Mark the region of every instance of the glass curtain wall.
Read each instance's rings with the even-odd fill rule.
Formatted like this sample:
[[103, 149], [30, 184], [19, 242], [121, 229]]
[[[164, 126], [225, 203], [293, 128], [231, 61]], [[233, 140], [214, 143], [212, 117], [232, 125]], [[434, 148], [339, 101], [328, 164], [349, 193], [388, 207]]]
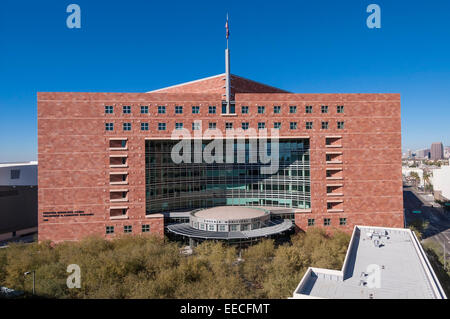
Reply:
[[[227, 205], [250, 206], [272, 206], [303, 209], [310, 208], [310, 174], [309, 139], [279, 139], [279, 170], [274, 174], [269, 175], [261, 173], [261, 167], [269, 165], [260, 163], [258, 155], [256, 164], [250, 161], [252, 152], [258, 153], [258, 150], [253, 150], [249, 140], [245, 140], [245, 163], [237, 163], [238, 145], [234, 140], [234, 163], [226, 163], [226, 142], [223, 143], [223, 163], [207, 163], [203, 160], [199, 163], [194, 163], [195, 158], [193, 141], [191, 141], [191, 163], [173, 163], [171, 156], [172, 147], [179, 141], [165, 140], [147, 140], [145, 145], [146, 177], [146, 210], [147, 214], [184, 209], [202, 208]], [[202, 152], [210, 141], [202, 140]], [[267, 154], [271, 154], [271, 145], [268, 141]]]

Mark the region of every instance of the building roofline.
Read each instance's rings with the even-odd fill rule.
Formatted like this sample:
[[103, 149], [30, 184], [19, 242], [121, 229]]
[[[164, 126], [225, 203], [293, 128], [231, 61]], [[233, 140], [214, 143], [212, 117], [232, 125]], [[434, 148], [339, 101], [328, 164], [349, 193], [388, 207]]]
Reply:
[[174, 85], [158, 89], [146, 92], [147, 93], [156, 93], [159, 91], [170, 89], [187, 85], [192, 84], [203, 81], [215, 78], [222, 76], [225, 76], [225, 73], [221, 73], [223, 74], [219, 74], [212, 76], [211, 76], [204, 78], [199, 79], [187, 82], [181, 83]]

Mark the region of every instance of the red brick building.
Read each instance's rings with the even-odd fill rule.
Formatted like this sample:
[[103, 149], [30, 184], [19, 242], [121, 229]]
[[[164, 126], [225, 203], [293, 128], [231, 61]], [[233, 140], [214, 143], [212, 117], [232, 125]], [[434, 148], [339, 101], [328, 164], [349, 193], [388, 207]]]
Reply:
[[224, 130], [226, 125], [240, 128], [243, 122], [253, 129], [263, 124], [267, 129], [278, 125], [280, 138], [309, 140], [309, 167], [308, 195], [310, 199], [303, 208], [292, 209], [297, 227], [305, 231], [310, 227], [335, 227], [351, 232], [354, 225], [366, 225], [390, 227], [403, 227], [400, 94], [295, 94], [233, 75], [230, 79], [231, 98], [234, 103], [234, 114], [222, 114], [221, 110], [225, 98], [226, 74], [216, 76], [146, 93], [38, 93], [38, 158], [39, 240], [77, 240], [92, 234], [109, 237], [126, 232], [137, 233], [146, 232], [164, 234], [164, 219], [161, 213], [149, 213], [148, 203], [150, 191], [146, 189], [146, 140], [169, 140], [177, 123], [191, 131], [193, 120], [202, 120], [204, 130], [211, 121], [217, 129]]

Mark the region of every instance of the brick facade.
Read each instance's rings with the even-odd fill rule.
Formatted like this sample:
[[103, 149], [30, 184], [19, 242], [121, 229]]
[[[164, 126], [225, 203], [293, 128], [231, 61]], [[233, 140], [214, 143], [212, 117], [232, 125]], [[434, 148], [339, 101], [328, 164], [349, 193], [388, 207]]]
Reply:
[[[296, 225], [301, 229], [308, 229], [308, 219], [315, 219], [315, 226], [323, 226], [323, 218], [331, 218], [331, 226], [351, 232], [354, 225], [367, 225], [391, 227], [403, 227], [403, 206], [402, 195], [400, 94], [292, 94], [235, 76], [231, 78], [237, 115], [221, 116], [224, 76], [217, 76], [193, 83], [147, 93], [38, 93], [38, 162], [39, 240], [77, 240], [91, 234], [111, 237], [123, 233], [123, 226], [132, 226], [132, 233], [141, 234], [142, 224], [150, 226], [150, 233], [163, 235], [163, 215], [145, 215], [145, 139], [158, 138], [170, 138], [176, 122], [182, 122], [187, 130], [191, 130], [193, 120], [203, 120], [203, 130], [208, 127], [208, 122], [216, 122], [218, 129], [225, 131], [225, 122], [233, 122], [235, 128], [241, 127], [241, 122], [249, 122], [251, 128], [257, 128], [257, 122], [266, 122], [266, 128], [273, 128], [273, 122], [281, 122], [280, 137], [306, 137], [310, 139], [311, 193], [311, 210], [298, 210], [295, 216]], [[110, 185], [110, 173], [128, 173], [127, 181], [119, 185]], [[126, 150], [110, 150], [110, 139], [127, 139]], [[127, 190], [127, 201], [112, 202], [110, 193], [115, 190]], [[127, 158], [126, 167], [110, 167], [110, 156], [123, 156]], [[111, 207], [128, 207], [127, 217], [110, 218]], [[158, 105], [166, 105], [166, 114], [157, 114]], [[112, 236], [105, 233], [106, 226], [114, 226], [115, 231]], [[122, 114], [123, 105], [131, 106], [131, 114]], [[167, 123], [166, 131], [158, 131], [158, 122]], [[217, 114], [208, 114], [209, 105], [216, 105]], [[200, 106], [200, 114], [192, 114], [190, 106]], [[105, 123], [114, 123], [114, 131], [105, 131]], [[141, 114], [139, 108], [144, 105], [149, 107], [149, 114]], [[105, 106], [113, 106], [114, 114], [105, 114]], [[123, 131], [123, 122], [131, 123], [131, 131]], [[257, 105], [265, 105], [265, 114], [258, 114]], [[306, 104], [314, 107], [311, 114], [304, 113]], [[241, 114], [242, 105], [249, 106], [249, 114]], [[273, 114], [274, 105], [281, 106], [281, 114]], [[183, 106], [183, 114], [175, 114], [175, 106]], [[142, 122], [149, 123], [149, 131], [141, 131]], [[299, 123], [296, 130], [290, 130], [290, 121]], [[290, 105], [297, 106], [297, 113], [289, 114]], [[321, 129], [321, 121], [328, 121], [329, 129]], [[328, 105], [328, 113], [321, 113], [321, 105]], [[344, 113], [337, 113], [337, 105], [344, 105]], [[344, 129], [337, 129], [337, 121], [344, 121]], [[306, 129], [306, 122], [313, 122], [313, 129]], [[346, 218], [346, 225], [340, 226], [340, 218]], [[327, 152], [333, 159], [327, 162]], [[332, 174], [327, 179], [327, 168]], [[332, 145], [326, 145], [327, 136]], [[327, 210], [327, 202], [333, 207]]]

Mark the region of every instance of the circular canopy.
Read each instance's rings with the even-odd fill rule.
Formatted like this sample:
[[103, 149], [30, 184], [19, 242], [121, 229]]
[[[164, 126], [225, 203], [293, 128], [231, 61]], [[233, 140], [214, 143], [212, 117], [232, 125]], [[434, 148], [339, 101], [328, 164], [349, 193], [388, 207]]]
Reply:
[[194, 213], [194, 217], [199, 217], [204, 219], [219, 220], [236, 220], [251, 219], [266, 216], [267, 212], [261, 209], [247, 207], [233, 206], [218, 206], [220, 207], [215, 207], [198, 211]]

